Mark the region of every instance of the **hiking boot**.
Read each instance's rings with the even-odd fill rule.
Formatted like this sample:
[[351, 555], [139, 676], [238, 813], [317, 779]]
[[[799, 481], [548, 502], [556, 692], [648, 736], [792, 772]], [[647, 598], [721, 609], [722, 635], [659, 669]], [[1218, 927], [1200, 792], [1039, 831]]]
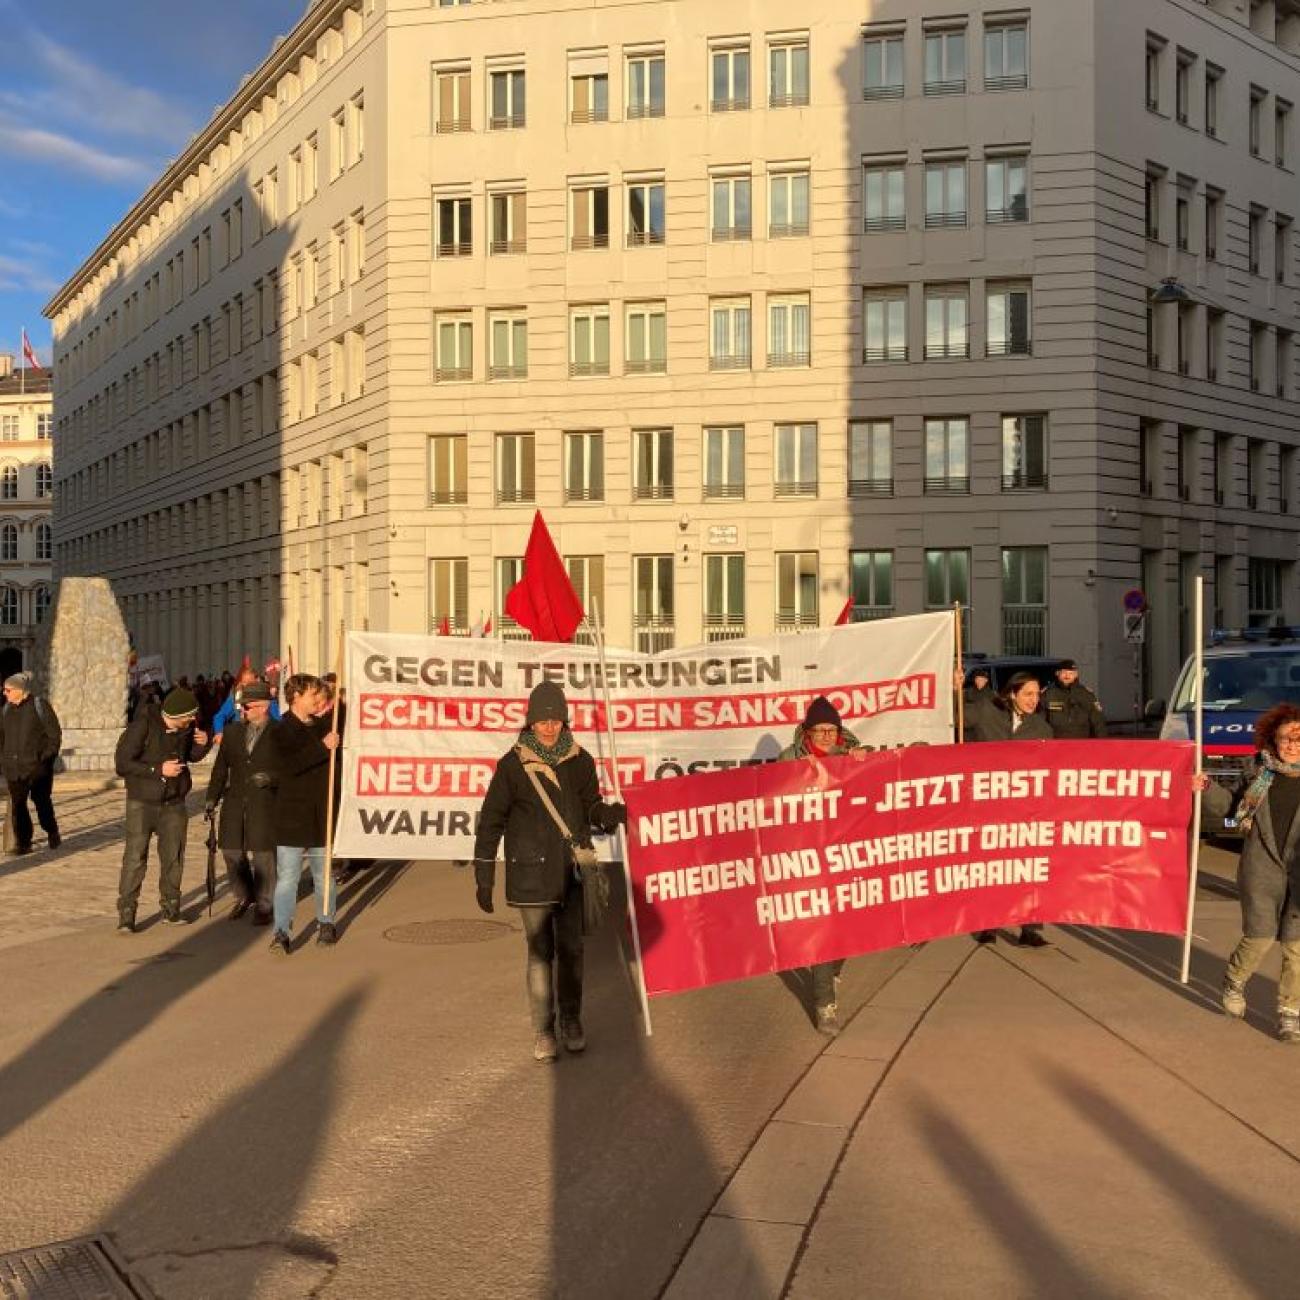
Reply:
[[996, 943], [997, 939], [997, 930], [982, 930], [974, 933], [973, 937], [978, 944], [987, 945]]
[[586, 1047], [585, 1034], [580, 1020], [576, 1017], [562, 1019], [561, 1024], [561, 1040], [566, 1051], [573, 1053], [581, 1053]]
[[558, 1055], [558, 1047], [555, 1035], [549, 1030], [536, 1035], [533, 1055], [535, 1061], [551, 1063], [556, 1062]]
[[161, 915], [161, 923], [168, 925], [183, 926], [191, 924], [192, 919], [179, 912], [163, 912]]
[[1225, 976], [1222, 993], [1222, 1004], [1224, 1012], [1231, 1017], [1239, 1019], [1245, 1017], [1247, 1005], [1244, 993], [1244, 985], [1235, 981], [1229, 977]]
[[58, 830], [54, 830], [48, 834], [48, 848], [52, 851], [58, 849], [62, 842], [62, 837]]
[[335, 923], [324, 922], [319, 925], [316, 938], [317, 946], [332, 946], [336, 944], [338, 939]]
[[9, 856], [22, 856], [31, 854], [34, 848], [29, 844], [26, 845], [16, 845], [9, 850]]
[[838, 1018], [838, 1009], [834, 1003], [816, 1008], [816, 1027], [819, 1033], [828, 1036], [834, 1036], [839, 1032], [840, 1026]]
[[1048, 940], [1042, 935], [1041, 931], [1035, 928], [1023, 927], [1017, 942], [1019, 947], [1034, 948], [1042, 948], [1048, 946]]
[[228, 918], [232, 921], [238, 921], [246, 914], [252, 905], [251, 900], [247, 899], [239, 899], [232, 907]]
[[119, 919], [115, 932], [119, 935], [128, 935], [135, 933], [135, 923], [134, 918], [126, 918], [124, 917]]
[[277, 929], [269, 946], [272, 953], [282, 956], [291, 955], [291, 944], [290, 935], [286, 932]]
[[1300, 1009], [1294, 1008], [1280, 1008], [1278, 1014], [1278, 1022], [1277, 1035], [1280, 1041], [1287, 1043], [1300, 1043]]

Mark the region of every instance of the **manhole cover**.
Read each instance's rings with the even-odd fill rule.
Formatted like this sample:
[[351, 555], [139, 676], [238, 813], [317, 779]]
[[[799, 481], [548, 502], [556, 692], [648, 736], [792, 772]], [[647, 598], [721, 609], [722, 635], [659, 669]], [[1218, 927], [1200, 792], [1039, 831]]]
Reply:
[[514, 927], [506, 923], [473, 919], [451, 919], [445, 920], [413, 922], [392, 927], [384, 931], [384, 937], [392, 942], [431, 946], [485, 942], [501, 938], [513, 932]]
[[84, 1238], [40, 1246], [0, 1256], [0, 1296], [5, 1300], [137, 1300], [143, 1293], [132, 1288], [123, 1279], [124, 1270], [110, 1244], [102, 1238]]

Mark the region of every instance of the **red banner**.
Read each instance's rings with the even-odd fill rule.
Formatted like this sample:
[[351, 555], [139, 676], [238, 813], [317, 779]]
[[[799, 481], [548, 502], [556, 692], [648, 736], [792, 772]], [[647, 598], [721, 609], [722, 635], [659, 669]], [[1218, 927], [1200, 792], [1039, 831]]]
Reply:
[[1053, 741], [925, 747], [826, 760], [806, 759], [645, 784], [627, 791], [629, 854], [648, 992], [663, 994], [967, 932], [1029, 922], [1067, 923], [1178, 933], [1185, 924], [1193, 747], [1156, 741]]

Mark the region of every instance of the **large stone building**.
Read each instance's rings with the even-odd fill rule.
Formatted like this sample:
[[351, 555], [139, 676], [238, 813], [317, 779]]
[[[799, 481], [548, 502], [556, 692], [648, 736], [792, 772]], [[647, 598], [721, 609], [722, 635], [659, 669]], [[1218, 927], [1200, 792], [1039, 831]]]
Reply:
[[[1300, 620], [1297, 574], [1296, 137], [1292, 107], [1300, 98], [1300, 4], [1295, 0], [1030, 0], [1025, 4], [823, 3], [805, 15], [772, 0], [497, 0], [320, 0], [52, 300], [58, 379], [57, 569], [111, 576], [140, 650], [162, 650], [178, 672], [294, 649], [298, 663], [324, 664], [338, 622], [397, 630], [466, 629], [501, 606], [540, 507], [585, 599], [599, 601], [613, 643], [649, 647], [828, 623], [851, 594], [860, 618], [966, 603], [974, 648], [1076, 654], [1116, 715], [1167, 684], [1188, 645], [1191, 578], [1206, 576], [1216, 622]], [[1151, 601], [1145, 661], [1123, 642], [1121, 597], [1140, 586]]]
[[38, 626], [45, 621], [51, 606], [53, 546], [51, 520], [53, 493], [51, 438], [53, 419], [52, 371], [38, 368], [16, 369], [11, 355], [0, 353], [0, 678], [30, 665]]

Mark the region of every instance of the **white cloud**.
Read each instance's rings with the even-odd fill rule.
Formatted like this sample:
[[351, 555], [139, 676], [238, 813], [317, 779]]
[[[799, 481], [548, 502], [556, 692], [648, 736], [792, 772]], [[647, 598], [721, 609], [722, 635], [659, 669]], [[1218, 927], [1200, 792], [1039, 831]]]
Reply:
[[60, 133], [20, 125], [9, 119], [0, 116], [0, 153], [56, 166], [111, 183], [139, 183], [151, 179], [158, 171], [156, 163], [102, 149]]
[[9, 291], [42, 294], [53, 294], [60, 286], [61, 282], [55, 277], [38, 261], [27, 258], [15, 258], [0, 252], [0, 292]]

